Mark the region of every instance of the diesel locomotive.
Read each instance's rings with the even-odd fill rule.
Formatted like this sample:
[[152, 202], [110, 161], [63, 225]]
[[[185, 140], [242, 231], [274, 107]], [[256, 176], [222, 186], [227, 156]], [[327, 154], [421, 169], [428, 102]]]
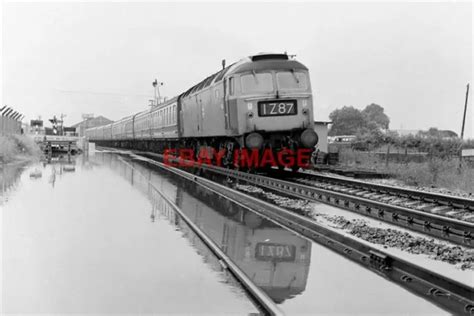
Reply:
[[191, 149], [196, 155], [204, 151], [213, 155], [223, 152], [223, 164], [230, 165], [235, 164], [235, 151], [245, 149], [260, 152], [266, 151], [275, 154], [285, 149], [289, 155], [295, 155], [296, 151], [304, 149], [310, 153], [319, 140], [313, 126], [313, 101], [308, 70], [303, 64], [285, 54], [260, 54], [245, 58], [211, 75], [181, 94], [163, 103], [110, 124], [85, 130], [90, 141], [102, 146], [135, 149], [162, 153], [167, 150]]

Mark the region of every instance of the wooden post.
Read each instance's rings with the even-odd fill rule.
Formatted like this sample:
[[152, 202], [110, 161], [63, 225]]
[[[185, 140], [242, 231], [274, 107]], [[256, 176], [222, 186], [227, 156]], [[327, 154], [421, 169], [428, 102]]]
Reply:
[[460, 137], [461, 141], [459, 151], [459, 171], [461, 171], [462, 163], [462, 151], [463, 141], [465, 126], [465, 121], [466, 117], [468, 100], [469, 90], [469, 82], [466, 87], [466, 91], [464, 109], [463, 118], [462, 122], [461, 135]]
[[469, 88], [469, 84], [468, 82], [466, 89], [465, 101], [464, 110], [463, 118], [462, 123], [461, 135], [460, 137], [462, 141], [464, 136], [465, 123], [467, 108], [468, 100]]

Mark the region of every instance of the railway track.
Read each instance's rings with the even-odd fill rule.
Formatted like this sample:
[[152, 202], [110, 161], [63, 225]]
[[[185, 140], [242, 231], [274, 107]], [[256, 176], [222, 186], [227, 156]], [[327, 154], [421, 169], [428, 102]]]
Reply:
[[[285, 227], [334, 251], [415, 293], [453, 313], [469, 315], [474, 313], [474, 303], [472, 295], [472, 288], [468, 285], [432, 271], [412, 262], [391, 254], [347, 234], [343, 234], [335, 229], [321, 224], [313, 220], [262, 200], [184, 170], [167, 166], [160, 161], [160, 155], [154, 154], [135, 152], [148, 162], [204, 187], [246, 208], [280, 224]], [[225, 174], [233, 174], [236, 178], [249, 179], [256, 176], [261, 180], [254, 180], [261, 183], [267, 183], [274, 180], [272, 178], [219, 168], [211, 166], [200, 166], [205, 170]], [[304, 191], [297, 194], [305, 195]], [[285, 190], [284, 186], [280, 189]]]
[[339, 192], [328, 187], [324, 188], [280, 179], [273, 176], [272, 177], [208, 165], [203, 165], [199, 167], [206, 171], [249, 183], [264, 188], [277, 191], [296, 198], [325, 203], [331, 205], [382, 221], [409, 229], [420, 233], [449, 241], [453, 243], [472, 248], [472, 239], [474, 235], [474, 223], [452, 218], [446, 216], [397, 205], [344, 192]]
[[[409, 201], [404, 205], [398, 205], [394, 203], [397, 195], [399, 200], [403, 200], [403, 195], [416, 200], [411, 202], [413, 207], [416, 203], [424, 203], [435, 200], [439, 204], [443, 204], [445, 208], [455, 208], [460, 212], [472, 212], [472, 201], [467, 199], [425, 192], [374, 184], [353, 180], [347, 180], [338, 178], [302, 173], [311, 180], [298, 178], [293, 180], [295, 173], [273, 170], [269, 176], [203, 164], [195, 167], [205, 171], [248, 183], [271, 190], [277, 191], [291, 197], [324, 203], [411, 230], [420, 233], [448, 241], [466, 247], [473, 248], [474, 223], [467, 221], [447, 216], [447, 212], [436, 212], [440, 207], [433, 206], [434, 201], [422, 209], [410, 207]], [[163, 159], [162, 155], [148, 152], [134, 151], [135, 153], [158, 159]], [[314, 185], [314, 178], [327, 179], [326, 185]], [[350, 187], [350, 185], [359, 185], [365, 189]], [[327, 183], [330, 179], [341, 184]], [[192, 161], [187, 161], [186, 165], [193, 165]], [[301, 181], [312, 181], [308, 183], [301, 183]], [[369, 188], [378, 192], [369, 192]], [[399, 191], [388, 191], [393, 188]]]
[[469, 222], [474, 223], [474, 199], [460, 197], [399, 187], [379, 184], [332, 176], [305, 172], [300, 172], [296, 174], [290, 172], [273, 170], [273, 175], [277, 177], [313, 186], [320, 188], [357, 196], [369, 199], [412, 209]]

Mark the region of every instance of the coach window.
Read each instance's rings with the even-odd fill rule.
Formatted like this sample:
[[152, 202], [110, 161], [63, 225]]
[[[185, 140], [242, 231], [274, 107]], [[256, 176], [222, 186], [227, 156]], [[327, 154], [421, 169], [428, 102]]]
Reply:
[[229, 95], [234, 95], [234, 78], [232, 77], [230, 77], [228, 83], [229, 81]]
[[260, 93], [273, 92], [274, 89], [273, 86], [272, 74], [268, 73], [259, 73], [251, 72], [253, 73], [242, 75], [241, 78], [241, 88], [243, 94]]

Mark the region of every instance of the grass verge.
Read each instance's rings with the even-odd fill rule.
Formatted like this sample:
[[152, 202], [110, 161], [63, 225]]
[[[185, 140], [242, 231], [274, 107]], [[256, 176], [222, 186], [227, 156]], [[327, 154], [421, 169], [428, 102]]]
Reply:
[[387, 162], [383, 159], [381, 159], [375, 155], [367, 155], [367, 152], [360, 153], [350, 150], [340, 152], [340, 160], [341, 164], [347, 166], [374, 170], [391, 174], [397, 179], [408, 185], [413, 186], [443, 188], [455, 191], [461, 191], [474, 196], [474, 164], [465, 162], [460, 165], [459, 159], [455, 158], [443, 159], [434, 157], [424, 162], [409, 162], [405, 163], [391, 162]]

